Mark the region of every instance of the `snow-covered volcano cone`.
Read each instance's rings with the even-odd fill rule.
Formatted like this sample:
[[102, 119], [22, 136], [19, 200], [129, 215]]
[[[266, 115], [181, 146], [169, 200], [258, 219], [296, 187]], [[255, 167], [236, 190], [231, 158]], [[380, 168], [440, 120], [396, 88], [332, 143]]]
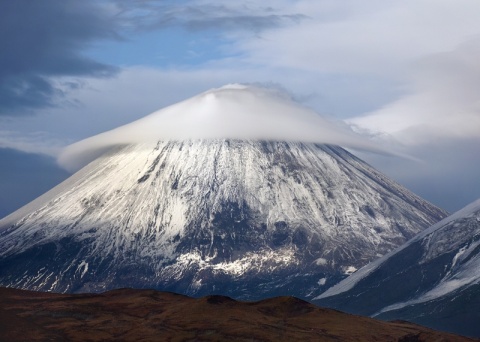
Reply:
[[[338, 146], [313, 142], [356, 144], [354, 139], [309, 111], [273, 93], [255, 88], [234, 86], [211, 91], [160, 111], [133, 123], [73, 145], [62, 156], [63, 163], [76, 168], [79, 160], [87, 161], [102, 151], [106, 151], [63, 183], [25, 207], [0, 221], [0, 285], [29, 289], [68, 292], [100, 291], [121, 287], [146, 287], [197, 295], [216, 293], [251, 299], [281, 294], [310, 298], [317, 295], [357, 268], [400, 245], [420, 231], [444, 217], [445, 213], [403, 188]], [[252, 124], [236, 119], [245, 110], [249, 121], [254, 110], [261, 114], [255, 131]], [[279, 141], [280, 135], [293, 130], [303, 131], [307, 142], [298, 142], [298, 137], [289, 136], [289, 141]], [[188, 131], [192, 120], [196, 120], [198, 132], [190, 131], [187, 138], [172, 130]], [[282, 120], [266, 127], [272, 108]], [[222, 119], [225, 115], [234, 121], [234, 125]], [[160, 131], [165, 139], [158, 139]]]

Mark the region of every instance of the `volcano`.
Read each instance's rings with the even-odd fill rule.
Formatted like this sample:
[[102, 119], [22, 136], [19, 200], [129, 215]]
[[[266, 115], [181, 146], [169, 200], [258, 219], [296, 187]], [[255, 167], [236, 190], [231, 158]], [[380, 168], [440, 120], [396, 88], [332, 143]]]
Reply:
[[99, 292], [122, 287], [151, 288], [198, 296], [215, 293], [242, 299], [257, 299], [278, 295], [291, 295], [310, 300], [359, 268], [399, 246], [419, 232], [446, 216], [445, 212], [418, 197], [339, 146], [311, 141], [316, 131], [310, 129], [305, 142], [274, 140], [277, 127], [266, 140], [255, 134], [243, 139], [234, 134], [234, 126], [226, 125], [227, 137], [194, 135], [188, 139], [173, 135], [160, 140], [153, 133], [161, 117], [179, 115], [169, 131], [198, 109], [212, 124], [223, 113], [259, 110], [261, 116], [270, 107], [288, 117], [311, 114], [290, 101], [250, 87], [229, 87], [211, 91], [153, 114], [132, 124], [73, 145], [62, 160], [73, 165], [94, 159], [57, 187], [0, 221], [0, 285], [32, 290], [63, 292]]

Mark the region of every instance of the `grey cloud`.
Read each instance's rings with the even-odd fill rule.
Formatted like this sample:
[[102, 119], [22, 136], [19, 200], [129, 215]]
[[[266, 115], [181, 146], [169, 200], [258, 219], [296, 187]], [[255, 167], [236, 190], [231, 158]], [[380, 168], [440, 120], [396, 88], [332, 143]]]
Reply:
[[309, 17], [302, 14], [296, 13], [283, 14], [270, 7], [257, 7], [253, 8], [245, 6], [236, 6], [220, 4], [213, 2], [208, 3], [192, 1], [185, 2], [180, 5], [175, 5], [169, 2], [155, 1], [142, 1], [133, 3], [122, 0], [115, 1], [121, 10], [121, 15], [126, 22], [126, 25], [139, 29], [156, 29], [174, 26], [183, 27], [190, 30], [206, 30], [210, 29], [223, 30], [245, 30], [257, 33], [266, 29], [299, 22]]
[[30, 1], [26, 0], [0, 1], [0, 45], [2, 49], [0, 56], [0, 115], [12, 115], [34, 109], [53, 105], [55, 97], [63, 95], [63, 91], [51, 81], [51, 77], [60, 76], [87, 76], [102, 77], [111, 76], [116, 72], [116, 68], [96, 61], [82, 55], [81, 51], [94, 41], [100, 39], [121, 39], [113, 30], [116, 24], [108, 12], [92, 1], [58, 0]]
[[239, 15], [229, 15], [213, 17], [205, 16], [202, 18], [189, 20], [184, 24], [191, 29], [246, 29], [256, 33], [266, 29], [300, 21], [306, 18], [306, 16], [300, 14], [284, 15], [278, 15], [274, 14], [261, 16], [245, 15], [237, 14]]

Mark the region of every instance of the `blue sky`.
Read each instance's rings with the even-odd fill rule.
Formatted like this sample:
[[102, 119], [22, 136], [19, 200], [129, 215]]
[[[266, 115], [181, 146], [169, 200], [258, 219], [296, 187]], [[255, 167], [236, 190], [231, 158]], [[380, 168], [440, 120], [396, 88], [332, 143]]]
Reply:
[[355, 0], [239, 1], [187, 0], [183, 1], [125, 0], [82, 1], [66, 0], [17, 0], [0, 2], [0, 82], [0, 190], [0, 218], [67, 177], [67, 173], [56, 165], [55, 159], [62, 148], [74, 142], [135, 120], [163, 107], [227, 83], [250, 83], [284, 89], [302, 104], [333, 120], [343, 121], [368, 138], [396, 153], [410, 155], [411, 159], [365, 153], [359, 155], [389, 176], [435, 204], [453, 212], [480, 197], [480, 184], [476, 172], [480, 166], [480, 20], [480, 3], [475, 0], [407, 0], [402, 2], [389, 0]]

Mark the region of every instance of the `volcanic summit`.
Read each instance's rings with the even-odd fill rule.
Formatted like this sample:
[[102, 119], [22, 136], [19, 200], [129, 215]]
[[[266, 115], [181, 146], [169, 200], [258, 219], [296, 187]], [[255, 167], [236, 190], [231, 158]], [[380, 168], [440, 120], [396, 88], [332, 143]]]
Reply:
[[130, 124], [85, 140], [68, 147], [60, 158], [62, 164], [78, 171], [67, 180], [34, 201], [0, 221], [0, 285], [25, 289], [60, 292], [99, 292], [120, 287], [153, 288], [197, 296], [215, 293], [243, 299], [258, 299], [276, 295], [293, 295], [310, 300], [367, 263], [385, 254], [444, 217], [445, 213], [388, 178], [338, 145], [366, 148], [370, 145], [275, 91], [255, 87], [234, 85], [212, 90], [161, 110]]

